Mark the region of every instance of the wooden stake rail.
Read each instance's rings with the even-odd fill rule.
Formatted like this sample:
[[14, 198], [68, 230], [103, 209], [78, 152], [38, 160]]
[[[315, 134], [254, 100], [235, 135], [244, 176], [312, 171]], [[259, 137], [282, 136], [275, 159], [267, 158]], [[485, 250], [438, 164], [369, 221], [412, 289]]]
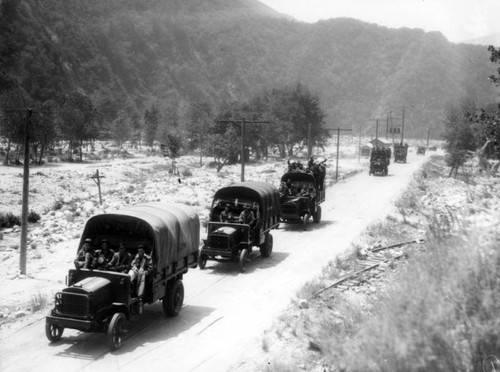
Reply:
[[[389, 262], [392, 260], [399, 259], [405, 256], [404, 252], [396, 255], [390, 258], [386, 259], [379, 257], [370, 257], [366, 260], [362, 261], [360, 264], [367, 267], [349, 274], [316, 292], [314, 296], [317, 296], [323, 292], [331, 288], [337, 287], [343, 289], [347, 289], [351, 286], [360, 284], [360, 282], [353, 279], [363, 273], [374, 269], [380, 266], [380, 264]], [[425, 241], [424, 239], [418, 239], [420, 240], [415, 240], [399, 243], [384, 247], [375, 248], [371, 250], [371, 253], [375, 253], [384, 250], [395, 248], [414, 243], [419, 244]]]

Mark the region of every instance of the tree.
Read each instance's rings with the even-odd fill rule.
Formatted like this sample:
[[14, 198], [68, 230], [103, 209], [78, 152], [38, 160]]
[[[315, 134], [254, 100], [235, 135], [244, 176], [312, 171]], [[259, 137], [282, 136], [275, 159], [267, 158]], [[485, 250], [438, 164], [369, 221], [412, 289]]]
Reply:
[[272, 123], [265, 132], [265, 136], [273, 145], [277, 146], [282, 157], [289, 156], [293, 156], [296, 150], [299, 150], [308, 144], [308, 138], [310, 133], [310, 146], [323, 146], [329, 135], [327, 131], [323, 128], [325, 115], [321, 107], [320, 100], [318, 96], [311, 93], [307, 87], [302, 84], [298, 83], [297, 84], [277, 89], [273, 89], [265, 93], [265, 101], [268, 102], [267, 107], [267, 115]]
[[44, 153], [49, 147], [57, 141], [58, 135], [56, 123], [58, 119], [58, 111], [56, 102], [52, 100], [48, 100], [35, 108], [32, 121], [33, 122], [32, 129], [33, 133], [32, 137], [33, 137], [32, 141], [36, 156], [37, 149], [40, 148], [40, 152], [36, 163], [41, 164]]
[[130, 139], [132, 134], [132, 124], [131, 120], [129, 116], [125, 110], [120, 110], [116, 119], [112, 123], [112, 135], [114, 140], [116, 140], [118, 146], [121, 150], [123, 143]]
[[154, 140], [156, 139], [159, 123], [160, 118], [159, 117], [159, 112], [156, 106], [152, 105], [150, 109], [145, 111], [144, 118], [145, 140], [147, 145], [153, 149], [154, 145]]
[[135, 147], [139, 146], [140, 149], [141, 147], [141, 143], [143, 127], [142, 123], [141, 123], [139, 115], [135, 113], [132, 117], [131, 121], [132, 131], [132, 143]]
[[208, 125], [213, 120], [211, 108], [208, 102], [198, 102], [191, 104], [188, 110], [188, 121], [186, 126], [191, 150], [192, 149], [198, 148], [200, 153], [200, 167], [203, 165], [202, 158], [204, 150], [204, 146], [206, 146], [205, 138]]
[[172, 163], [172, 173], [176, 175], [176, 159], [181, 155], [182, 143], [182, 138], [179, 134], [173, 133], [167, 133], [165, 137], [161, 144], [161, 148], [164, 156], [169, 157]]
[[2, 110], [0, 126], [2, 136], [6, 137], [8, 142], [4, 164], [7, 165], [9, 161], [11, 146], [15, 143], [17, 150], [16, 163], [19, 163], [19, 147], [24, 143], [26, 112], [27, 109], [31, 107], [31, 102], [24, 91], [18, 88], [12, 89], [0, 96], [0, 106]]
[[474, 116], [476, 110], [475, 103], [464, 101], [459, 107], [451, 105], [447, 108], [444, 125], [445, 127], [443, 137], [445, 141], [445, 151], [447, 152], [446, 161], [447, 165], [450, 166], [450, 177], [454, 172], [457, 176], [458, 169], [466, 162], [469, 153], [476, 149], [473, 127], [470, 118]]
[[208, 153], [209, 156], [213, 156], [217, 166], [217, 173], [226, 165], [236, 158], [240, 150], [239, 134], [234, 125], [228, 124], [219, 124], [213, 123], [210, 127], [206, 137], [206, 141]]
[[72, 159], [72, 150], [78, 148], [80, 161], [83, 161], [82, 147], [85, 141], [89, 141], [97, 138], [98, 132], [97, 113], [88, 95], [75, 91], [65, 96], [61, 109], [59, 128], [62, 138], [69, 141], [69, 159]]

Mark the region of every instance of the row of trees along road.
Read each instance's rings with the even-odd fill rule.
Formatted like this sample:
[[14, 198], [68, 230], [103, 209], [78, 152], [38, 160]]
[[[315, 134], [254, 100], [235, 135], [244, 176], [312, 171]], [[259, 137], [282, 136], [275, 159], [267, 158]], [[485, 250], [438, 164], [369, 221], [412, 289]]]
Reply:
[[[244, 120], [250, 123], [245, 129], [244, 147], [248, 150], [246, 156], [252, 151], [257, 159], [263, 158], [267, 160], [269, 148], [281, 157], [293, 156], [308, 144], [308, 137], [312, 146], [323, 146], [329, 135], [324, 127], [325, 115], [321, 107], [319, 97], [311, 92], [302, 84], [298, 83], [286, 87], [270, 89], [244, 103], [225, 103], [219, 109], [218, 113], [214, 113], [210, 105], [206, 102], [190, 104], [186, 132], [188, 149], [192, 150], [197, 149], [200, 153], [200, 165], [203, 161], [202, 156], [212, 156], [215, 160], [219, 170], [226, 164], [237, 161], [240, 150], [240, 126], [228, 123], [232, 120]], [[250, 124], [254, 121], [266, 121], [260, 124]]]
[[[142, 142], [153, 149], [156, 143], [161, 143], [164, 154], [175, 160], [183, 151], [200, 151], [200, 165], [204, 156], [213, 157], [219, 170], [226, 164], [238, 161], [240, 150], [240, 128], [226, 122], [237, 118], [247, 120], [264, 119], [266, 123], [247, 126], [244, 144], [247, 154], [254, 153], [256, 158], [267, 158], [269, 149], [282, 157], [294, 155], [309, 143], [313, 146], [323, 146], [329, 134], [324, 128], [325, 116], [321, 107], [319, 97], [302, 84], [298, 83], [286, 87], [270, 89], [244, 103], [224, 103], [216, 109], [206, 102], [191, 103], [182, 121], [171, 115], [168, 119], [160, 113], [156, 105], [151, 105], [142, 116], [122, 109], [111, 123], [105, 123], [102, 116], [87, 95], [78, 91], [41, 102], [35, 101], [23, 89], [15, 88], [4, 91], [0, 98], [1, 111], [0, 134], [7, 142], [5, 148], [5, 162], [9, 159], [10, 149], [16, 149], [16, 163], [24, 140], [25, 108], [31, 108], [33, 113], [29, 130], [32, 158], [40, 163], [45, 154], [55, 152], [57, 146], [67, 145], [67, 159], [72, 162], [74, 154], [78, 154], [79, 161], [83, 161], [83, 147], [97, 139], [113, 139], [120, 148], [126, 141], [140, 147]], [[179, 126], [179, 120], [185, 124]]]
[[[468, 159], [475, 153], [478, 155], [480, 168], [488, 172], [492, 167], [496, 167], [495, 172], [498, 170], [498, 166], [500, 159], [500, 104], [484, 107], [480, 107], [474, 102], [465, 98], [460, 104], [452, 104], [447, 108], [444, 121], [445, 127], [443, 136], [445, 140], [445, 147], [447, 154], [446, 160], [449, 167], [450, 165], [450, 176], [457, 173], [459, 168], [463, 166]], [[500, 64], [500, 50], [490, 45], [488, 49], [491, 53], [490, 60], [494, 63]], [[500, 68], [497, 68], [497, 75], [491, 75], [489, 78], [497, 87], [500, 86]]]

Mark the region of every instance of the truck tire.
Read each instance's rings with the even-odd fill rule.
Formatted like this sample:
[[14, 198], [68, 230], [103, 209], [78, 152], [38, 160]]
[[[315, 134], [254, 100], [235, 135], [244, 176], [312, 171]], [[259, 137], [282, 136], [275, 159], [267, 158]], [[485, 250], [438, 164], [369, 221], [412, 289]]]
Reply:
[[200, 252], [200, 254], [198, 256], [198, 266], [202, 271], [206, 266], [206, 264], [208, 259], [208, 255]]
[[168, 286], [166, 296], [162, 300], [162, 304], [163, 310], [166, 316], [172, 317], [177, 316], [180, 312], [183, 304], [184, 294], [184, 288], [182, 280], [178, 279]]
[[303, 217], [303, 222], [302, 220], [304, 230], [307, 230], [307, 226], [310, 215], [306, 213]]
[[63, 331], [64, 331], [64, 327], [46, 322], [45, 329], [46, 335], [48, 339], [51, 343], [59, 341], [62, 337]]
[[126, 319], [124, 313], [120, 312], [114, 314], [108, 326], [107, 335], [107, 341], [109, 346], [112, 351], [117, 350], [121, 347], [123, 339], [124, 328]]
[[270, 257], [273, 247], [273, 238], [271, 234], [269, 233], [268, 232], [265, 236], [265, 240], [263, 244], [260, 247], [260, 252], [263, 258], [264, 257], [265, 258]]
[[249, 253], [247, 249], [243, 249], [240, 254], [239, 262], [240, 272], [244, 273], [245, 271], [245, 267], [248, 260], [248, 257]]
[[322, 213], [321, 206], [318, 206], [316, 211], [313, 215], [313, 219], [314, 223], [319, 224], [321, 220]]

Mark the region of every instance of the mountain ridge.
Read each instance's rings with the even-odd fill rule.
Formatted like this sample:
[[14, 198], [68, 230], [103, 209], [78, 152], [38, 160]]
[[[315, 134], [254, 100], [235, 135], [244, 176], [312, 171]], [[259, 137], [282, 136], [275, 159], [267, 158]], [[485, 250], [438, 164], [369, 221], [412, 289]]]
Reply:
[[77, 0], [56, 1], [20, 0], [18, 6], [16, 32], [24, 37], [32, 37], [32, 44], [20, 49], [16, 80], [35, 99], [44, 100], [61, 91], [80, 89], [90, 96], [106, 121], [113, 120], [119, 110], [140, 114], [152, 104], [156, 104], [167, 121], [177, 117], [182, 124], [190, 102], [207, 101], [215, 108], [223, 102], [244, 101], [267, 89], [300, 82], [306, 85], [319, 96], [327, 116], [327, 125], [360, 128], [366, 132], [372, 131], [370, 121], [373, 117], [386, 118], [387, 112], [399, 107], [413, 107], [407, 111], [407, 132], [409, 136], [422, 136], [430, 126], [435, 134], [439, 132], [440, 118], [446, 105], [469, 96], [480, 103], [489, 104], [496, 101], [496, 91], [486, 78], [494, 72], [487, 49], [472, 45], [450, 43], [441, 33], [406, 28], [393, 29], [347, 18], [331, 19], [311, 24], [291, 19], [255, 0], [190, 0], [108, 0], [103, 3], [83, 3]]

